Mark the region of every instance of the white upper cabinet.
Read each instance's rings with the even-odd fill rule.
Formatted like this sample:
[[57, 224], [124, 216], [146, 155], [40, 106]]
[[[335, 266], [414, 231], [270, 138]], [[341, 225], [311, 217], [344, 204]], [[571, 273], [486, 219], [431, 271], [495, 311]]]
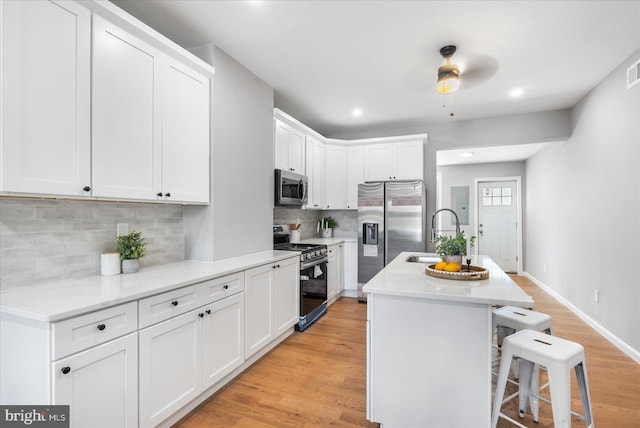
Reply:
[[364, 169], [364, 146], [357, 146], [353, 147], [348, 147], [347, 152], [347, 209], [357, 209], [358, 205], [358, 185], [365, 182]]
[[307, 204], [307, 208], [320, 209], [324, 207], [325, 189], [325, 153], [324, 144], [320, 141], [307, 135], [306, 140], [306, 173], [308, 177], [308, 184], [309, 192]]
[[375, 144], [366, 146], [365, 151], [365, 181], [387, 181], [394, 180], [423, 179], [423, 142], [419, 140], [406, 142]]
[[160, 102], [160, 87], [156, 83], [160, 76], [158, 54], [152, 47], [99, 17], [94, 15], [93, 29], [93, 195], [101, 197], [121, 197], [135, 199], [152, 199], [161, 189]]
[[2, 54], [1, 69], [1, 105], [2, 125], [0, 140], [1, 163], [0, 168], [0, 191], [79, 196], [90, 195], [90, 65], [91, 13], [77, 3], [48, 1], [2, 1], [0, 5]]
[[162, 185], [163, 197], [172, 201], [209, 203], [209, 107], [210, 79], [176, 62], [171, 61], [163, 67], [162, 92]]
[[290, 126], [280, 120], [274, 119], [274, 168], [298, 173], [304, 175], [305, 173], [305, 134], [301, 131]]
[[330, 209], [345, 209], [347, 205], [347, 149], [345, 146], [331, 145], [325, 145], [325, 181], [326, 185], [325, 198], [325, 208]]

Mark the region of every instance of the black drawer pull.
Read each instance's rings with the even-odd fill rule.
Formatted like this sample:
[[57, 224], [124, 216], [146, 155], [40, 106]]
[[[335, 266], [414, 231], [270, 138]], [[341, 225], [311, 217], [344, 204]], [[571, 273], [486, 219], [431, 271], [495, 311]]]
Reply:
[[90, 186], [85, 186], [84, 188], [83, 186], [83, 191], [88, 192], [92, 189], [91, 188]]
[[171, 194], [170, 193], [166, 193], [165, 196], [167, 197], [171, 197]]
[[64, 374], [68, 374], [71, 370], [71, 368], [67, 366], [66, 366], [62, 368], [61, 371]]
[[175, 307], [176, 306], [178, 305], [178, 301], [173, 301], [172, 300], [171, 305]]
[[229, 287], [229, 285], [225, 284], [223, 287], [224, 290], [227, 290]]
[[208, 315], [211, 314], [211, 310], [207, 309], [209, 310], [206, 310], [206, 312]]
[[105, 330], [106, 326], [105, 324], [99, 324], [97, 327], [97, 329], [101, 331]]
[[204, 317], [204, 314], [203, 313], [199, 313], [198, 315], [200, 318]]
[[158, 197], [162, 197], [163, 193], [162, 195], [162, 192], [158, 192], [157, 195]]

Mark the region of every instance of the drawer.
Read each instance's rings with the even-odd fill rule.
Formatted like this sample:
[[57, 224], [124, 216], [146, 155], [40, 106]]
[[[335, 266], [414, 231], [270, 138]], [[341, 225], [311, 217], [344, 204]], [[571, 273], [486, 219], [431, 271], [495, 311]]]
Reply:
[[143, 328], [184, 313], [203, 305], [202, 300], [202, 289], [201, 284], [196, 284], [191, 286], [185, 287], [143, 299], [139, 301], [139, 328]]
[[135, 331], [137, 327], [137, 302], [132, 302], [108, 308], [58, 322], [52, 324], [53, 361], [58, 359]]
[[202, 283], [204, 304], [207, 304], [215, 302], [224, 298], [238, 293], [244, 291], [245, 287], [244, 280], [244, 272], [240, 272], [207, 281]]

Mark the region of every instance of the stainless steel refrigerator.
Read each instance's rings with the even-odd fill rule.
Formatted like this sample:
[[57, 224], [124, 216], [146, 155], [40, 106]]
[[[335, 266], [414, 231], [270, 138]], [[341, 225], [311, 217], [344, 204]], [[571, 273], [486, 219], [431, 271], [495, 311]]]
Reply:
[[426, 252], [425, 201], [426, 192], [423, 181], [394, 181], [392, 182], [372, 182], [359, 185], [358, 192], [358, 283], [366, 283], [401, 252], [406, 251]]

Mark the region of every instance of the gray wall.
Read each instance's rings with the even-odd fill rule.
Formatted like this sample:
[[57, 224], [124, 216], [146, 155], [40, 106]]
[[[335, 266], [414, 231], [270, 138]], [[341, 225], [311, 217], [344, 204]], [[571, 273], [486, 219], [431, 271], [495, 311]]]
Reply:
[[[363, 130], [348, 132], [326, 136], [331, 138], [348, 139], [354, 139], [427, 133], [428, 137], [424, 152], [424, 178], [427, 195], [427, 213], [433, 213], [436, 209], [436, 169], [437, 151], [442, 149], [483, 147], [532, 143], [536, 142], [565, 141], [571, 134], [571, 110], [559, 110], [482, 119], [431, 124], [417, 124], [412, 126]], [[434, 251], [434, 246], [429, 241], [427, 249]]]
[[[475, 221], [474, 217], [477, 210], [477, 202], [474, 198], [474, 181], [476, 178], [503, 177], [522, 177], [523, 185], [523, 194], [524, 190], [525, 161], [520, 161], [516, 162], [508, 162], [446, 166], [441, 166], [436, 169], [442, 174], [441, 190], [442, 189], [441, 208], [452, 208], [451, 197], [451, 187], [456, 186], [469, 186], [469, 225], [461, 225], [461, 228], [467, 237], [472, 236], [475, 230]], [[452, 229], [453, 216], [446, 213], [437, 215], [443, 219], [442, 225], [446, 229]]]
[[211, 167], [211, 204], [203, 207], [185, 207], [186, 248], [187, 259], [213, 261], [272, 249], [273, 169], [273, 89], [220, 49], [209, 44], [192, 52], [216, 68], [213, 86]]
[[60, 280], [79, 278], [100, 274], [100, 252], [115, 251], [116, 223], [127, 223], [130, 231], [139, 230], [149, 242], [146, 256], [139, 261], [142, 267], [169, 263], [184, 260], [184, 238], [183, 207], [178, 205], [59, 200], [47, 199], [17, 199], [2, 197], [0, 203], [0, 288], [5, 289], [32, 284]]
[[[640, 84], [627, 91], [625, 76], [627, 67], [640, 58], [639, 50], [607, 77], [572, 109], [573, 135], [564, 143], [547, 147], [527, 162], [527, 201], [526, 270], [534, 277], [555, 291], [640, 353], [640, 272], [638, 268], [640, 231]], [[600, 303], [594, 303], [594, 289], [600, 289]]]

